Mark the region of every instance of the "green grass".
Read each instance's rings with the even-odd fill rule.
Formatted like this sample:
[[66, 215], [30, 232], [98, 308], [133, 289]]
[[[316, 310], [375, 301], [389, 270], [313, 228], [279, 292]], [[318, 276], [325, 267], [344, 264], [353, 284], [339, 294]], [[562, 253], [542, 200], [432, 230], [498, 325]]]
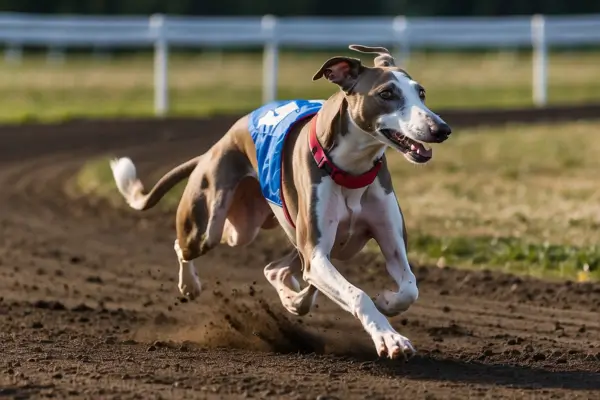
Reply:
[[578, 273], [582, 272], [586, 264], [592, 279], [600, 280], [600, 247], [595, 245], [580, 247], [562, 244], [538, 243], [521, 239], [517, 237], [463, 236], [438, 237], [426, 234], [418, 234], [409, 241], [412, 257], [419, 257], [422, 263], [435, 263], [440, 266], [453, 265], [478, 269], [493, 267], [502, 271], [538, 277], [563, 278], [577, 279]]
[[[80, 54], [68, 57], [64, 65], [47, 65], [41, 56], [28, 56], [21, 65], [0, 64], [0, 90], [4, 100], [0, 109], [0, 121], [60, 120], [76, 117], [125, 116], [145, 116], [153, 113], [153, 63], [150, 55], [120, 56], [103, 62]], [[497, 52], [486, 54], [460, 53], [422, 53], [414, 52], [406, 66], [407, 71], [428, 88], [428, 101], [433, 109], [531, 106], [531, 56], [525, 53]], [[208, 52], [197, 55], [171, 54], [169, 79], [171, 102], [172, 115], [200, 115], [246, 111], [261, 104], [262, 84], [262, 57], [258, 54]], [[600, 101], [600, 53], [559, 53], [550, 55], [549, 84], [549, 99], [552, 104]], [[279, 98], [326, 98], [335, 90], [327, 82], [311, 80], [313, 74], [327, 58], [339, 54], [353, 54], [343, 51], [334, 51], [326, 53], [305, 53], [283, 52], [280, 59]], [[366, 65], [372, 65], [371, 56], [359, 55]]]
[[[388, 160], [395, 187], [408, 227], [410, 257], [413, 262], [480, 269], [489, 268], [541, 277], [576, 279], [586, 264], [590, 268], [590, 279], [600, 279], [600, 159], [600, 122], [574, 122], [548, 125], [509, 125], [497, 128], [481, 128], [458, 131], [446, 143], [435, 145], [433, 161], [422, 167], [411, 164], [397, 153], [388, 151]], [[85, 166], [75, 179], [81, 192], [106, 197], [116, 204], [124, 205], [114, 186], [107, 159], [98, 159]], [[167, 195], [160, 206], [171, 210], [179, 200], [182, 185]], [[371, 242], [366, 251], [376, 251], [376, 245]]]

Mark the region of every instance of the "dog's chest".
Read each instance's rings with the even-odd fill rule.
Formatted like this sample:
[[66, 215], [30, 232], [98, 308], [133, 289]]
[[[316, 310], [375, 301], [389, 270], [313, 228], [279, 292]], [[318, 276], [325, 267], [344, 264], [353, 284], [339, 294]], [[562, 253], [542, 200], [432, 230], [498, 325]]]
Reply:
[[334, 245], [332, 249], [332, 257], [340, 259], [345, 259], [351, 257], [361, 250], [370, 238], [370, 225], [368, 208], [369, 204], [366, 200], [366, 190], [362, 189], [358, 190], [354, 189], [342, 189], [340, 195], [336, 197], [336, 212], [338, 219], [338, 225]]

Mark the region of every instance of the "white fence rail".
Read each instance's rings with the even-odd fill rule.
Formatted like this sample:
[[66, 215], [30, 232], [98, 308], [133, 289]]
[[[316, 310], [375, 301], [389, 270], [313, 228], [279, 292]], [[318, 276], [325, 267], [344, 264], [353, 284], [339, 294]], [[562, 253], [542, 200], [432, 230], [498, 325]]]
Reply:
[[425, 18], [385, 17], [341, 18], [317, 17], [278, 18], [269, 15], [261, 17], [185, 17], [154, 15], [150, 17], [58, 16], [0, 13], [0, 41], [5, 47], [6, 60], [19, 61], [23, 46], [47, 46], [51, 55], [60, 56], [62, 49], [75, 47], [116, 48], [153, 46], [155, 51], [155, 113], [163, 116], [168, 110], [168, 55], [170, 46], [201, 47], [264, 46], [263, 101], [269, 101], [277, 97], [278, 49], [283, 46], [318, 48], [347, 45], [353, 43], [388, 46], [398, 51], [400, 57], [407, 58], [412, 48], [494, 48], [499, 49], [531, 47], [533, 51], [532, 95], [535, 106], [543, 106], [547, 104], [548, 48], [584, 45], [600, 45], [600, 15], [553, 16], [479, 17]]

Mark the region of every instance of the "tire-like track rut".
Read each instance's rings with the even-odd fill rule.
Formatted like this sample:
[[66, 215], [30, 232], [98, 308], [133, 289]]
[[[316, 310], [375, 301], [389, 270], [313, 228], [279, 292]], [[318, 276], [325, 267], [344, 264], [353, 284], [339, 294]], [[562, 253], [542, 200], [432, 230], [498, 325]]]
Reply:
[[[0, 130], [0, 328], [0, 398], [227, 398], [338, 399], [463, 398], [600, 398], [600, 285], [545, 282], [496, 274], [424, 267], [414, 268], [420, 283], [420, 300], [405, 314], [393, 320], [400, 332], [412, 339], [420, 354], [408, 363], [376, 360], [372, 343], [356, 321], [322, 296], [313, 312], [302, 320], [285, 313], [261, 272], [266, 263], [287, 250], [281, 234], [262, 234], [254, 244], [241, 250], [221, 247], [196, 263], [205, 292], [193, 303], [180, 301], [176, 287], [177, 265], [172, 247], [174, 214], [154, 210], [141, 214], [122, 207], [116, 209], [99, 200], [71, 197], [70, 179], [88, 158], [108, 154], [132, 155], [148, 185], [177, 163], [203, 152], [227, 127], [221, 122], [131, 122], [74, 123], [58, 126], [5, 127]], [[372, 294], [391, 284], [382, 263], [365, 255], [339, 267], [348, 278]]]

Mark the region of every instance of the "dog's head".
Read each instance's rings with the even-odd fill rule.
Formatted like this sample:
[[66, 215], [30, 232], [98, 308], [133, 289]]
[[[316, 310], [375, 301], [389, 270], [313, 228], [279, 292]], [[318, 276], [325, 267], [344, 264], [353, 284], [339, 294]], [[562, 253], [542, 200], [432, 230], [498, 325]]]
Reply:
[[432, 159], [432, 150], [422, 143], [440, 143], [446, 140], [451, 133], [451, 127], [425, 105], [425, 88], [417, 82], [405, 71], [395, 65], [394, 59], [386, 48], [380, 47], [370, 47], [351, 44], [350, 49], [361, 52], [377, 54], [374, 67], [365, 67], [358, 58], [346, 57], [334, 57], [326, 61], [314, 76], [313, 81], [323, 77], [339, 86], [344, 93], [347, 101], [350, 118], [358, 127], [380, 141], [402, 152], [409, 161], [416, 163], [424, 163]]

